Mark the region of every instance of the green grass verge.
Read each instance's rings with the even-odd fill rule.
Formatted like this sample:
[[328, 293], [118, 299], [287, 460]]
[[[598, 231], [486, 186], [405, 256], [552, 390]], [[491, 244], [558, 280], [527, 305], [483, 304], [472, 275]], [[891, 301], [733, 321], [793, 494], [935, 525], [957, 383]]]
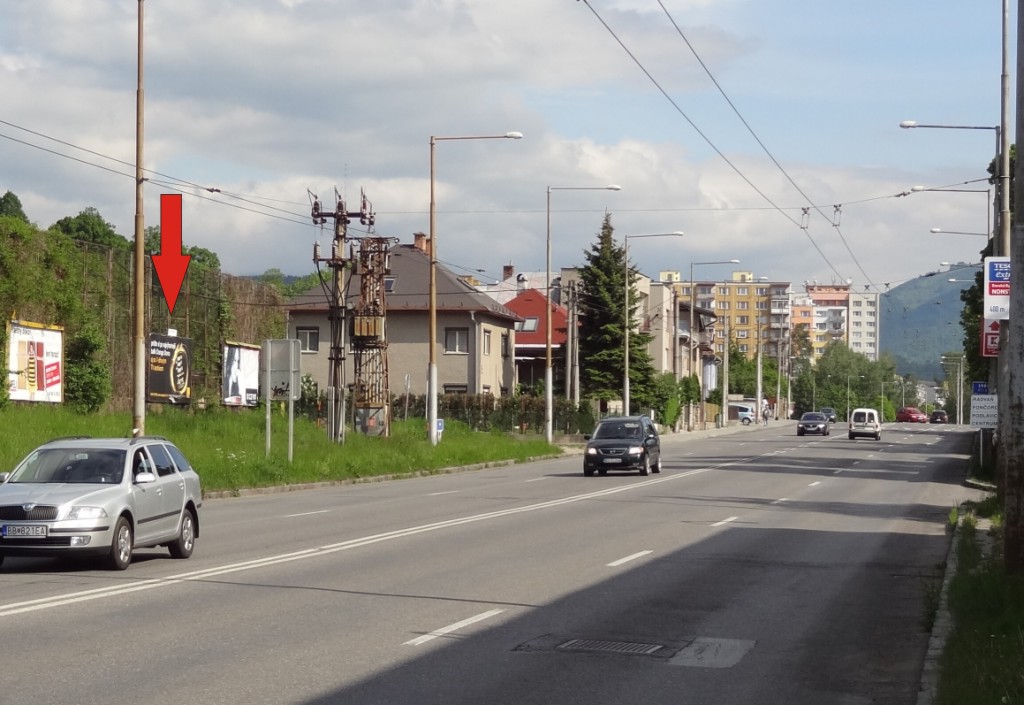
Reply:
[[1006, 576], [1001, 557], [1000, 516], [993, 509], [993, 500], [987, 500], [968, 510], [989, 518], [994, 529], [989, 536], [980, 534], [973, 516], [962, 516], [956, 554], [958, 570], [950, 583], [948, 602], [954, 626], [942, 655], [937, 705], [1000, 705], [1004, 703], [1024, 703], [1024, 576]]
[[[472, 432], [465, 425], [448, 421], [441, 442], [435, 447], [428, 442], [424, 419], [393, 423], [390, 438], [374, 438], [348, 431], [344, 445], [328, 441], [325, 431], [307, 420], [295, 418], [292, 463], [287, 462], [288, 428], [286, 412], [275, 406], [271, 426], [271, 453], [267, 456], [264, 411], [213, 409], [197, 413], [176, 409], [146, 415], [146, 434], [165, 436], [181, 448], [201, 476], [204, 492], [227, 491], [283, 485], [349, 480], [379, 476], [435, 473], [451, 467], [506, 461], [522, 462], [532, 458], [560, 453], [541, 437], [527, 436], [525, 440], [503, 433]], [[61, 407], [10, 405], [0, 411], [0, 471], [10, 470], [37, 445], [56, 437], [78, 435], [101, 437], [125, 437], [130, 435], [131, 414], [79, 415]]]

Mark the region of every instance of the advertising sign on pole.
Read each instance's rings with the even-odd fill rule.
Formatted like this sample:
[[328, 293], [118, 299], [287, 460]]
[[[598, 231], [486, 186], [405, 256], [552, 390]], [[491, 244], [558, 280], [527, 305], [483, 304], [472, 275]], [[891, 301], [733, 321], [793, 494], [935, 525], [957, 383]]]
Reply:
[[223, 369], [222, 384], [222, 403], [226, 406], [239, 406], [254, 407], [258, 405], [259, 388], [260, 346], [227, 341], [222, 350]]
[[189, 405], [191, 401], [191, 340], [173, 335], [158, 335], [154, 334], [149, 337], [148, 376], [148, 385], [147, 403], [164, 403], [180, 405]]
[[300, 345], [298, 339], [282, 339], [280, 340], [264, 340], [262, 350], [261, 365], [264, 382], [264, 396], [267, 401], [266, 408], [266, 454], [269, 458], [271, 448], [271, 402], [287, 400], [288, 404], [288, 462], [293, 460], [294, 430], [294, 402], [301, 398]]
[[995, 319], [985, 318], [981, 327], [981, 353], [982, 357], [998, 357], [1000, 349], [999, 343], [1000, 335], [1000, 321]]
[[63, 328], [36, 323], [14, 320], [8, 322], [7, 329], [8, 392], [9, 400], [58, 403], [63, 402]]
[[985, 319], [996, 320], [1005, 320], [1009, 319], [1010, 279], [1010, 257], [1000, 256], [1001, 257], [992, 256], [984, 258], [984, 308], [983, 315]]

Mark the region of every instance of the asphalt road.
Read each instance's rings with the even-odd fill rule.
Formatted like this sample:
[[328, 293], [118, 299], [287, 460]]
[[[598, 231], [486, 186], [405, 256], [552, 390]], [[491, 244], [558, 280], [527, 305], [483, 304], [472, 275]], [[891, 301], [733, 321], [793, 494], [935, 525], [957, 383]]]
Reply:
[[8, 557], [0, 573], [0, 697], [3, 702], [62, 705], [263, 705], [435, 705], [683, 703], [691, 704], [826, 705], [915, 704], [927, 641], [925, 595], [938, 589], [950, 537], [944, 526], [951, 506], [979, 495], [962, 484], [971, 430], [962, 427], [888, 423], [881, 441], [795, 435], [795, 422], [780, 422], [710, 437], [666, 436], [662, 474], [582, 477], [580, 457], [423, 478], [207, 501], [201, 515], [201, 533], [193, 559], [175, 562], [162, 550], [140, 550], [128, 572], [107, 572], [86, 564]]

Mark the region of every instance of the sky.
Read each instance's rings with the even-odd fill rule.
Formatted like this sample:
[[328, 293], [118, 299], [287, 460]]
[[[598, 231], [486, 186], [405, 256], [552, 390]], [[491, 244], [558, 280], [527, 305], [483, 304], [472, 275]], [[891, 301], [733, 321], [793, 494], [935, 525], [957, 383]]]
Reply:
[[[992, 222], [993, 193], [986, 180], [1001, 117], [1002, 11], [1000, 0], [842, 3], [813, 0], [248, 0], [0, 0], [0, 193], [14, 191], [30, 220], [43, 228], [92, 206], [129, 240], [134, 232], [139, 7], [143, 9], [145, 225], [158, 225], [160, 193], [183, 193], [183, 243], [215, 251], [226, 273], [249, 276], [274, 268], [290, 275], [312, 274], [314, 242], [329, 252], [332, 227], [312, 224], [310, 193], [333, 211], [336, 191], [354, 212], [364, 191], [377, 216], [372, 234], [411, 244], [414, 232], [429, 232], [432, 151], [437, 257], [453, 271], [496, 282], [509, 264], [517, 271], [544, 271], [549, 234], [552, 268], [580, 266], [609, 213], [619, 243], [628, 237], [630, 260], [652, 279], [665, 270], [712, 280], [743, 270], [772, 281], [841, 283], [880, 292], [952, 262], [977, 262]], [[1010, 69], [1016, 65], [1016, 3], [1010, 3]], [[900, 129], [900, 121], [987, 129]], [[1010, 115], [1015, 115], [1015, 75], [1010, 74]], [[349, 234], [368, 234], [356, 219]], [[681, 231], [682, 237], [638, 238]]]

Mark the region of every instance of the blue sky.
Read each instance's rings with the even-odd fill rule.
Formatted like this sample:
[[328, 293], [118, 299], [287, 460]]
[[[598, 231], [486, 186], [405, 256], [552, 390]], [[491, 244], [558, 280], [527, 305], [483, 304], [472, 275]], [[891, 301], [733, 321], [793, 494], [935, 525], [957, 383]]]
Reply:
[[[521, 131], [524, 140], [442, 141], [436, 151], [438, 258], [495, 280], [505, 264], [531, 271], [544, 268], [546, 187], [622, 186], [622, 191], [557, 191], [552, 198], [553, 265], [580, 265], [607, 209], [618, 236], [684, 230], [684, 239], [631, 241], [630, 256], [646, 274], [688, 270], [691, 262], [738, 258], [740, 265], [700, 268], [703, 277], [722, 277], [737, 268], [779, 281], [845, 281], [881, 289], [938, 268], [940, 261], [977, 261], [982, 237], [930, 234], [930, 227], [969, 232], [985, 231], [990, 204], [985, 192], [893, 196], [915, 185], [988, 189], [980, 180], [996, 148], [992, 130], [899, 129], [904, 118], [931, 124], [995, 126], [1000, 121], [1001, 11], [1000, 0], [836, 3], [804, 0], [524, 0], [512, 3], [459, 0], [253, 0], [247, 2], [145, 1], [146, 167], [165, 174], [146, 186], [146, 223], [157, 224], [159, 193], [184, 190], [184, 241], [218, 252], [226, 272], [251, 275], [276, 267], [291, 275], [312, 272], [312, 243], [330, 238], [309, 222], [307, 188], [332, 202], [335, 187], [354, 205], [364, 187], [377, 212], [376, 233], [411, 242], [413, 232], [428, 230], [430, 136], [479, 136]], [[50, 137], [132, 164], [135, 134], [136, 1], [4, 0], [0, 12], [0, 189], [16, 192], [30, 218], [43, 227], [92, 205], [129, 238], [135, 213], [132, 168], [55, 142]], [[41, 146], [123, 173], [116, 174], [41, 150]], [[812, 208], [806, 229], [801, 227], [801, 208]], [[213, 195], [186, 182], [239, 196]], [[1015, 67], [1016, 36], [1011, 34], [1011, 67]]]

